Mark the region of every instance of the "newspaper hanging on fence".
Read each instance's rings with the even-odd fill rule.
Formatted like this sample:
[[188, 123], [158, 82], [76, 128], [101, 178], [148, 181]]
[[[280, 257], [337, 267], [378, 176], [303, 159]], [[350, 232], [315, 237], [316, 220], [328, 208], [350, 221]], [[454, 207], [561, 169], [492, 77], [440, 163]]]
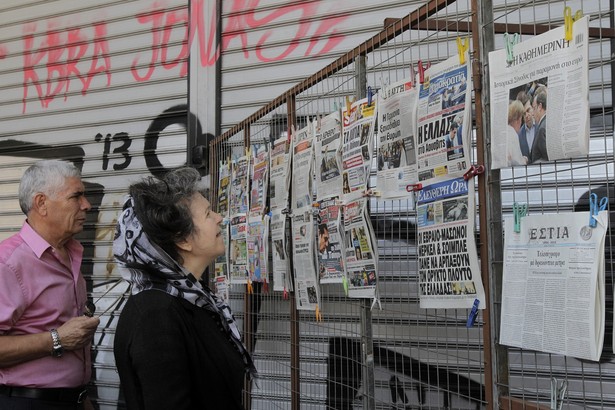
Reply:
[[314, 133], [313, 124], [308, 121], [308, 125], [300, 130], [293, 133], [292, 138], [293, 155], [292, 162], [292, 180], [291, 189], [292, 193], [291, 208], [295, 210], [307, 207], [312, 207], [313, 201], [313, 163]]
[[500, 344], [598, 361], [602, 352], [605, 320], [604, 244], [608, 223], [608, 212], [602, 211], [597, 216], [596, 228], [589, 228], [589, 212], [531, 215], [521, 218], [520, 233], [515, 233], [513, 217], [505, 220], [504, 262], [500, 330]]
[[218, 185], [217, 206], [218, 213], [224, 218], [223, 225], [221, 228], [221, 234], [223, 238], [225, 246], [225, 253], [217, 257], [214, 264], [215, 277], [214, 281], [217, 295], [227, 301], [229, 297], [228, 291], [229, 271], [229, 251], [228, 253], [229, 245], [229, 205], [230, 169], [230, 163], [227, 161], [221, 161], [219, 165], [219, 181]]
[[251, 152], [251, 167], [250, 184], [251, 182], [249, 203], [250, 211], [250, 216], [263, 215], [265, 209], [268, 190], [269, 178], [269, 153], [267, 144], [258, 144], [256, 145], [252, 145]]
[[489, 53], [490, 99], [492, 132], [491, 143], [492, 169], [570, 158], [587, 156], [589, 148], [589, 55], [588, 16], [574, 22], [572, 29], [573, 35], [570, 41], [565, 40], [565, 27], [559, 27], [513, 46], [511, 57], [504, 49]]
[[472, 128], [471, 119], [471, 92], [472, 88], [470, 70], [470, 54], [466, 51], [464, 64], [460, 64], [460, 59], [458, 55], [450, 58], [443, 62], [429, 68], [425, 72], [425, 80], [420, 86], [417, 114], [418, 126], [416, 139], [418, 179], [424, 186], [429, 185], [441, 180], [445, 180], [462, 176], [470, 164], [471, 132]]
[[342, 190], [341, 141], [341, 124], [339, 110], [328, 115], [317, 121], [315, 153], [315, 170], [316, 176], [315, 183], [316, 197], [317, 201], [340, 195]]
[[287, 214], [280, 209], [276, 209], [271, 211], [270, 229], [271, 241], [273, 249], [272, 256], [273, 287], [274, 291], [289, 291], [293, 290], [290, 275], [291, 269], [288, 248], [288, 239], [286, 236], [287, 229], [286, 228], [288, 221]]
[[311, 208], [298, 214], [294, 214], [292, 219], [293, 243], [293, 258], [294, 282], [296, 302], [298, 310], [306, 310], [317, 311], [320, 299], [320, 292], [317, 274], [315, 267], [314, 240], [314, 222]]
[[427, 186], [418, 192], [417, 201], [419, 285], [420, 308], [472, 308], [475, 299], [480, 300], [479, 309], [485, 309], [485, 297], [478, 260], [474, 232], [475, 209], [473, 180], [465, 181], [462, 177]]
[[319, 210], [317, 224], [318, 264], [319, 279], [321, 284], [334, 283], [342, 283], [345, 275], [344, 267], [343, 246], [341, 226], [341, 212], [342, 208], [337, 198], [333, 198], [319, 203]]
[[243, 284], [247, 283], [247, 277], [248, 273], [247, 268], [247, 228], [246, 215], [239, 215], [230, 218], [230, 254], [229, 258], [230, 278], [230, 283]]
[[348, 194], [353, 193], [353, 197], [356, 195], [360, 196], [366, 191], [371, 165], [371, 160], [373, 152], [373, 137], [377, 111], [376, 110], [377, 103], [375, 96], [369, 105], [367, 98], [356, 101], [342, 110], [343, 126], [342, 155], [342, 194]]
[[271, 210], [279, 210], [286, 209], [288, 205], [290, 182], [290, 157], [289, 150], [290, 144], [288, 138], [284, 137], [274, 141], [270, 157], [270, 191], [269, 198]]
[[344, 257], [346, 264], [346, 272], [348, 280], [348, 296], [352, 298], [375, 298], [377, 294], [377, 264], [378, 258], [375, 237], [367, 209], [367, 198], [361, 198], [350, 202], [343, 205], [344, 246]]
[[249, 277], [251, 281], [266, 282], [268, 277], [268, 238], [269, 234], [268, 229], [269, 217], [266, 215], [264, 219], [259, 215], [248, 217], [247, 237], [246, 241]]
[[385, 88], [379, 93], [378, 124], [377, 173], [377, 187], [381, 194], [382, 199], [390, 199], [408, 196], [407, 185], [416, 184], [417, 180], [415, 141], [416, 110], [418, 99], [418, 89], [413, 86], [413, 79], [408, 79], [393, 84]]

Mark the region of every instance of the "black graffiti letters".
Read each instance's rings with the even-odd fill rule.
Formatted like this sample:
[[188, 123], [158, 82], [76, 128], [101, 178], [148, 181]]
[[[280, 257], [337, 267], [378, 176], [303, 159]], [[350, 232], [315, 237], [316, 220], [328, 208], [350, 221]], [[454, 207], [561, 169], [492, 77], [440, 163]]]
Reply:
[[[131, 157], [128, 150], [131, 145], [131, 140], [126, 132], [121, 132], [113, 135], [108, 134], [103, 138], [102, 134], [98, 133], [95, 138], [96, 142], [103, 142], [102, 170], [107, 170], [109, 165], [110, 158], [110, 154], [114, 154], [113, 158], [117, 157], [124, 160], [122, 163], [113, 163], [113, 169], [117, 171], [125, 169], [131, 164]], [[112, 145], [115, 146], [111, 152]], [[119, 142], [120, 146], [116, 146]]]

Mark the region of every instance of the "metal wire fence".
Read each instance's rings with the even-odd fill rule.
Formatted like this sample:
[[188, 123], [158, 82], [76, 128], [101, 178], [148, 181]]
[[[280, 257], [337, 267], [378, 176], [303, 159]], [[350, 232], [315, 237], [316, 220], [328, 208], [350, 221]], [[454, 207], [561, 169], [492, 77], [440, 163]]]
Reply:
[[[569, 381], [563, 408], [615, 408], [615, 359], [612, 346], [613, 288], [613, 265], [612, 230], [607, 235], [605, 267], [607, 291], [606, 341], [600, 362], [584, 361], [559, 355], [509, 348], [498, 344], [503, 244], [502, 218], [512, 212], [513, 202], [527, 202], [533, 214], [587, 209], [589, 191], [599, 191], [613, 203], [613, 136], [612, 85], [613, 1], [432, 1], [427, 1], [403, 18], [387, 20], [383, 31], [308, 78], [214, 140], [210, 148], [212, 192], [216, 192], [219, 161], [240, 155], [253, 144], [271, 144], [274, 140], [304, 126], [307, 121], [338, 109], [348, 98], [364, 98], [368, 86], [375, 91], [409, 76], [412, 68], [426, 62], [434, 64], [457, 54], [457, 37], [470, 37], [474, 87], [473, 162], [489, 166], [490, 135], [487, 52], [503, 47], [503, 33], [519, 32], [525, 39], [563, 24], [563, 10], [566, 5], [590, 15], [590, 82], [591, 128], [589, 157], [488, 172], [478, 178], [476, 223], [483, 282], [491, 305], [479, 315], [474, 326], [467, 328], [468, 309], [419, 309], [417, 263], [417, 225], [414, 198], [391, 200], [370, 199], [369, 212], [378, 246], [379, 305], [373, 306], [371, 300], [347, 298], [341, 285], [321, 286], [323, 321], [318, 321], [313, 313], [298, 312], [292, 293], [276, 292], [262, 282], [255, 282], [250, 293], [245, 285], [231, 286], [230, 297], [261, 376], [257, 384], [246, 387], [247, 408], [261, 409], [297, 408], [367, 409], [453, 408], [458, 409], [502, 408], [538, 408], [549, 404], [552, 377]], [[375, 159], [369, 184], [375, 188]]]

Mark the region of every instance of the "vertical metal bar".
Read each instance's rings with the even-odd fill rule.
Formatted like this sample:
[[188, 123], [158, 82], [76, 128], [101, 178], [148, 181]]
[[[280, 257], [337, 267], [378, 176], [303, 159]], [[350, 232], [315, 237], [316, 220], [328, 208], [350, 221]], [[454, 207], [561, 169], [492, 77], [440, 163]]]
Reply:
[[[501, 281], [503, 252], [501, 214], [500, 173], [496, 170], [478, 176], [480, 239], [482, 280], [485, 288], [486, 308], [483, 312], [484, 324], [483, 328], [485, 379], [486, 383], [485, 390], [488, 408], [498, 408], [499, 394], [508, 395], [503, 391], [498, 392], [498, 386], [508, 386], [508, 357], [506, 349], [496, 344], [497, 326], [499, 315], [499, 296], [501, 292]], [[472, 20], [472, 34], [474, 45], [473, 73], [474, 77], [476, 116], [477, 156], [479, 161], [490, 164], [490, 150], [489, 95], [489, 78], [482, 73], [483, 62], [481, 57], [486, 59], [488, 52], [494, 50], [493, 5], [492, 0], [472, 0], [472, 9], [474, 16]]]
[[[362, 368], [363, 392], [363, 410], [371, 410], [375, 409], [375, 388], [374, 365], [373, 334], [372, 324], [371, 305], [369, 299], [362, 299], [361, 308], [361, 344], [362, 360], [363, 364]], [[360, 55], [355, 57], [355, 98], [360, 99], [365, 98], [367, 85], [366, 64], [366, 56]]]
[[[291, 410], [299, 410], [300, 406], [300, 349], [299, 318], [294, 291], [290, 293], [290, 337], [291, 349], [290, 353], [291, 369]], [[291, 134], [292, 126], [296, 124], [296, 96], [290, 92], [287, 97], [287, 130], [289, 137]], [[292, 258], [291, 259], [291, 272], [293, 271]]]

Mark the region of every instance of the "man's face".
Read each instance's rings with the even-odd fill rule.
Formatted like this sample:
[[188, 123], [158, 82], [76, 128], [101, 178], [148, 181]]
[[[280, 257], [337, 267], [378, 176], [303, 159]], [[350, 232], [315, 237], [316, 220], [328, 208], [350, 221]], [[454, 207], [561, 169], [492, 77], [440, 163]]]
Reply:
[[532, 106], [533, 117], [535, 124], [539, 123], [543, 115], [542, 105], [538, 104], [535, 98], [532, 104]]
[[319, 237], [319, 251], [322, 253], [326, 251], [328, 249], [329, 245], [329, 233], [327, 229], [326, 229], [321, 233]]
[[525, 124], [527, 128], [531, 128], [533, 126], [534, 122], [533, 109], [531, 104], [528, 100], [525, 105], [525, 115], [524, 120], [525, 118]]
[[69, 238], [82, 231], [86, 220], [86, 212], [92, 208], [85, 196], [85, 191], [84, 186], [80, 178], [72, 177], [66, 179], [64, 185], [61, 190], [54, 195], [46, 196], [47, 222], [62, 238]]

